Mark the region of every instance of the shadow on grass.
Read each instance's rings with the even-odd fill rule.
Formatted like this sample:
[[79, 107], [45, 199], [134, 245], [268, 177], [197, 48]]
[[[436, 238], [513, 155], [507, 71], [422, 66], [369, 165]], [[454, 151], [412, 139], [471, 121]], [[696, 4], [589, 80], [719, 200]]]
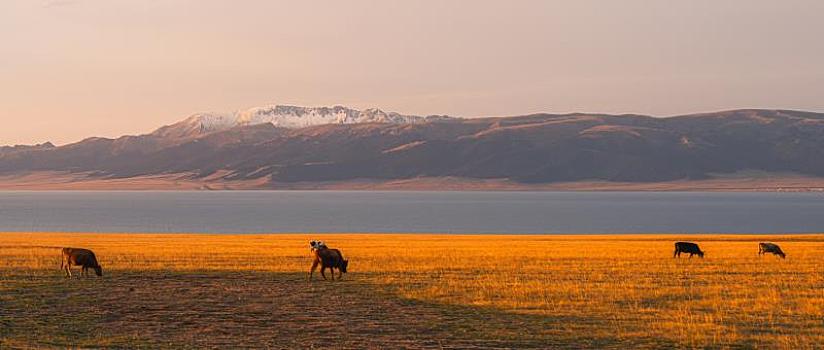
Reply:
[[185, 348], [197, 347], [226, 348], [252, 347], [301, 348], [318, 347], [355, 348], [610, 348], [678, 346], [653, 339], [604, 337], [584, 332], [570, 335], [569, 326], [584, 325], [596, 327], [607, 320], [515, 314], [488, 308], [437, 304], [400, 298], [387, 288], [369, 283], [368, 276], [351, 274], [339, 282], [316, 280], [309, 284], [304, 273], [169, 271], [110, 271], [102, 278], [66, 279], [57, 271], [0, 270], [0, 348], [29, 347], [82, 347]]

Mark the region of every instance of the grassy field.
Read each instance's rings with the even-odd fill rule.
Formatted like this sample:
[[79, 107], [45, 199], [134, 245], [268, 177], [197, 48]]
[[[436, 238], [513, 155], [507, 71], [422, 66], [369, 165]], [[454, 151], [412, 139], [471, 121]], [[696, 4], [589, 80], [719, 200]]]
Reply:
[[[291, 235], [52, 234], [2, 233], [0, 243], [0, 348], [56, 347], [234, 348], [243, 347], [304, 348], [315, 347], [365, 348], [765, 348], [799, 349], [820, 347], [824, 340], [824, 235], [766, 236], [683, 236], [661, 235], [616, 236], [356, 235], [347, 234]], [[308, 240], [320, 239], [341, 250], [350, 261], [349, 273], [340, 281], [306, 280], [310, 261]], [[64, 246], [93, 248], [104, 268], [104, 278], [65, 278], [59, 270], [59, 249]], [[673, 241], [696, 240], [707, 253], [706, 258], [672, 259]], [[787, 259], [756, 255], [758, 241], [778, 242], [788, 254]]]

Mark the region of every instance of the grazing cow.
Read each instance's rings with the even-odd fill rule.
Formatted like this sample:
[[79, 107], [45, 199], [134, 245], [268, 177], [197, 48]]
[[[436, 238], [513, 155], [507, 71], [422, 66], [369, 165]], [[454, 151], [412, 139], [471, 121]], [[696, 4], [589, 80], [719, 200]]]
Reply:
[[785, 259], [786, 255], [777, 244], [772, 243], [762, 242], [763, 243], [759, 243], [759, 250], [758, 254], [761, 255], [767, 253], [771, 253], [775, 255], [780, 256], [780, 257]]
[[318, 265], [322, 266], [320, 272], [325, 281], [327, 279], [325, 275], [325, 269], [329, 268], [331, 272], [331, 280], [335, 279], [334, 269], [337, 268], [339, 272], [338, 280], [342, 279], [342, 274], [347, 272], [348, 260], [344, 259], [341, 253], [338, 249], [331, 249], [324, 246], [323, 248], [313, 250], [313, 260], [309, 275], [309, 280], [311, 281], [314, 272]]
[[680, 257], [680, 253], [690, 253], [690, 258], [695, 254], [702, 258], [704, 257], [704, 252], [700, 250], [699, 246], [697, 244], [690, 242], [675, 242], [675, 248], [674, 257]]
[[70, 269], [72, 265], [82, 267], [81, 276], [88, 276], [88, 269], [90, 268], [94, 269], [97, 276], [103, 276], [102, 268], [99, 264], [94, 253], [91, 250], [79, 248], [62, 248], [62, 254], [61, 269], [65, 270], [67, 277], [71, 277]]

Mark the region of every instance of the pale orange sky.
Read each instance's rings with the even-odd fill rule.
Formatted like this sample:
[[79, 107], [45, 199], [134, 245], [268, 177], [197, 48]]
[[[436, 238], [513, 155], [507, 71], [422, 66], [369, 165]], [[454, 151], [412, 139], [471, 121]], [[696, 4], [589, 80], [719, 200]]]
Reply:
[[341, 104], [356, 108], [377, 108], [411, 114], [446, 114], [465, 117], [575, 111], [668, 115], [747, 107], [824, 111], [824, 1], [691, 0], [551, 1], [412, 1], [181, 1], [1, 0], [0, 13], [0, 144], [52, 142], [62, 144], [88, 137], [143, 133], [201, 111], [230, 111], [268, 104], [323, 106]]

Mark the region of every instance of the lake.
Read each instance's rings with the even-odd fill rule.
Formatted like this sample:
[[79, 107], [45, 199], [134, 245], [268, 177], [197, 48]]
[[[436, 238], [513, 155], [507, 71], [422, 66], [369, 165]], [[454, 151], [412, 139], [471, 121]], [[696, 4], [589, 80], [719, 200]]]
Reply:
[[0, 196], [0, 231], [67, 232], [167, 232], [222, 233], [319, 232], [482, 233], [803, 233], [824, 231], [824, 194], [816, 193], [630, 192], [375, 192], [353, 191], [273, 191], [175, 192], [153, 191], [140, 192], [112, 191], [1, 191]]

